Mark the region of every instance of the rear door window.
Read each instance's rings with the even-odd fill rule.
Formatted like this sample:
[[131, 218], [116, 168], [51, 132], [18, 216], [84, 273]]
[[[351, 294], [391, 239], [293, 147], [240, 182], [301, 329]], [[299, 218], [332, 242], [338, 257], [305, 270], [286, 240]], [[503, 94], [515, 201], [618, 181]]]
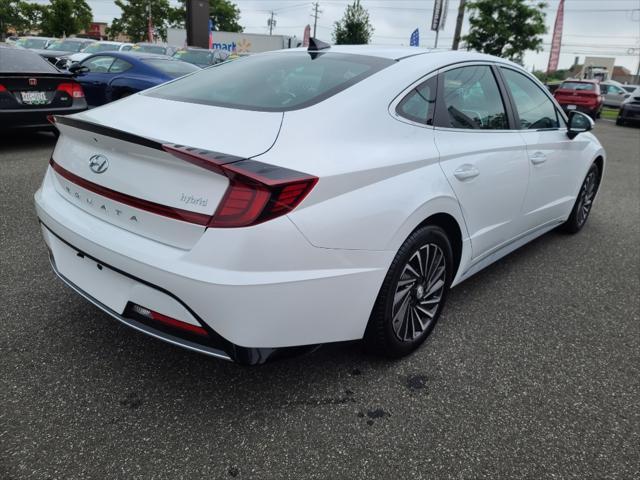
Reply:
[[490, 66], [480, 65], [457, 68], [442, 73], [442, 95], [438, 95], [443, 101], [443, 108], [438, 112], [437, 125], [442, 127], [464, 129], [487, 130], [501, 130], [508, 129], [508, 123], [506, 109], [497, 83]]
[[355, 84], [396, 61], [382, 58], [359, 55], [332, 53], [285, 52], [279, 53], [258, 54], [230, 62], [221, 63], [190, 76], [154, 89], [144, 94], [152, 96], [186, 102], [260, 111], [284, 111], [303, 108], [323, 100]]

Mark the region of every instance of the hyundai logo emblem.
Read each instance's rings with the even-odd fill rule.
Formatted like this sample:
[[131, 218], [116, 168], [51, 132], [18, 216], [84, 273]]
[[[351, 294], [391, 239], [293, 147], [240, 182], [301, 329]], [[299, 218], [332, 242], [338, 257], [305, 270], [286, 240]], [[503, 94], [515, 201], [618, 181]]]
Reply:
[[103, 173], [107, 170], [109, 166], [109, 162], [107, 157], [103, 155], [97, 154], [90, 157], [89, 167], [94, 173], [99, 174]]

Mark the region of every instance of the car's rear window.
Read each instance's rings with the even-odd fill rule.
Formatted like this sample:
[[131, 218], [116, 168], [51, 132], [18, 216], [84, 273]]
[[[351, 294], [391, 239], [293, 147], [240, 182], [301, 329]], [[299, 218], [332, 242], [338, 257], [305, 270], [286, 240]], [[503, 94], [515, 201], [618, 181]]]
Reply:
[[46, 49], [54, 51], [79, 52], [86, 46], [90, 45], [90, 42], [81, 42], [75, 41], [63, 40], [61, 41], [57, 41], [49, 45]]
[[143, 62], [159, 70], [169, 76], [175, 78], [200, 70], [200, 68], [192, 64], [176, 60], [157, 58], [153, 58], [151, 59], [142, 59]]
[[119, 48], [119, 44], [94, 43], [86, 47], [83, 51], [83, 53], [99, 53], [109, 51], [117, 51]]
[[25, 48], [29, 49], [33, 48], [34, 49], [43, 49], [46, 47], [48, 40], [43, 38], [21, 38], [15, 43], [18, 45]]
[[180, 101], [242, 109], [265, 111], [285, 111], [303, 108], [323, 100], [357, 83], [367, 77], [393, 63], [393, 60], [367, 56], [333, 53], [286, 52], [287, 53], [259, 54], [220, 64], [188, 77], [156, 88], [146, 94], [152, 96]]
[[55, 67], [41, 56], [29, 50], [21, 49], [4, 49], [0, 55], [0, 73], [40, 73], [44, 74], [61, 73]]
[[166, 48], [162, 46], [146, 45], [135, 45], [132, 50], [136, 52], [150, 53], [159, 54], [165, 54], [166, 52]]
[[565, 89], [576, 90], [580, 90], [595, 91], [595, 84], [588, 82], [563, 82], [559, 88]]

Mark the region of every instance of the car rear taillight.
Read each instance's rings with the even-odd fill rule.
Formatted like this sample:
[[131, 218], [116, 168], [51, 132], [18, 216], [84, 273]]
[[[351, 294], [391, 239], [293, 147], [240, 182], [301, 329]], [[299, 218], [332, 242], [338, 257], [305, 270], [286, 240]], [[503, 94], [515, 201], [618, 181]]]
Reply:
[[228, 228], [251, 226], [287, 214], [299, 205], [317, 183], [318, 178], [301, 172], [279, 167], [254, 160], [244, 159], [178, 145], [164, 144], [163, 149], [178, 158], [229, 178], [229, 185], [216, 211], [208, 223], [207, 227]]
[[7, 91], [6, 87], [4, 85], [0, 84], [0, 92], [4, 92]]
[[62, 83], [57, 86], [57, 91], [62, 91], [67, 93], [70, 97], [75, 98], [84, 98], [84, 93], [82, 88], [79, 83]]

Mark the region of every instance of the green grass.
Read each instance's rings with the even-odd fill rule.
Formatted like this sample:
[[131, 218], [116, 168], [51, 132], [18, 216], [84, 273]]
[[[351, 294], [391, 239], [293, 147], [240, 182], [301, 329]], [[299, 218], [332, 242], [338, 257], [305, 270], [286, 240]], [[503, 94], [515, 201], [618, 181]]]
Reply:
[[618, 109], [604, 107], [602, 111], [601, 116], [602, 118], [614, 120], [617, 118], [618, 113]]

